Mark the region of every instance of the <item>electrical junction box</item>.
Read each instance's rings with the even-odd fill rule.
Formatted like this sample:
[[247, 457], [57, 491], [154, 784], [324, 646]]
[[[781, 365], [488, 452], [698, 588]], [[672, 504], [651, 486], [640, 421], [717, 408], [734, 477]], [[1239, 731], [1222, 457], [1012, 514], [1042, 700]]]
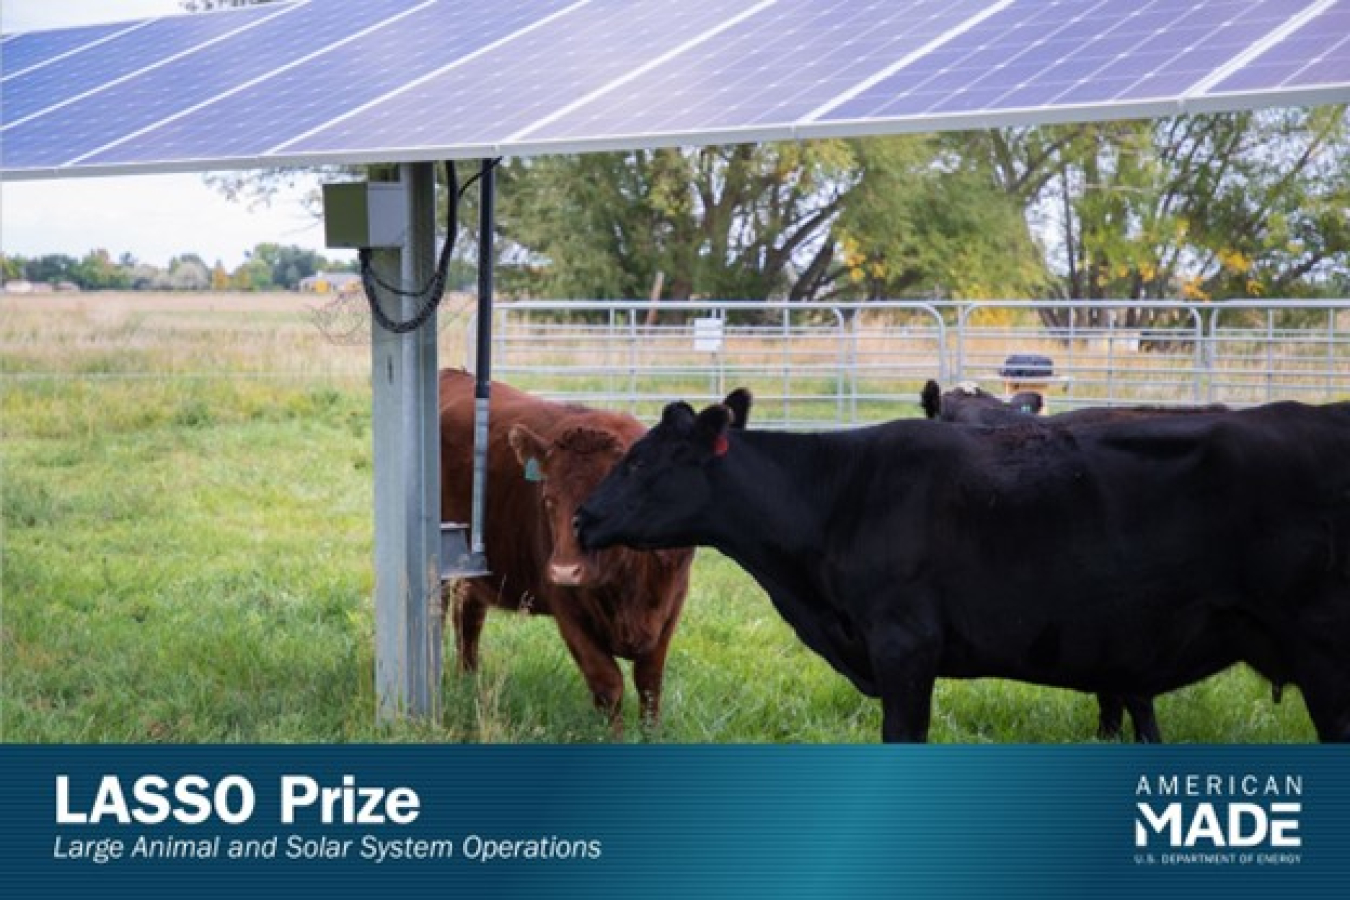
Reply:
[[336, 249], [399, 248], [404, 245], [407, 228], [407, 217], [404, 186], [397, 182], [347, 182], [322, 185], [326, 247]]

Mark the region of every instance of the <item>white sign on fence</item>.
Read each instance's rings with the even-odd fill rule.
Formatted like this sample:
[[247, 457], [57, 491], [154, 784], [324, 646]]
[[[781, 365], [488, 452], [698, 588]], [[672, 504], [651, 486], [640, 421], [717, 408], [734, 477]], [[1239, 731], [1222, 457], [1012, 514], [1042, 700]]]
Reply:
[[720, 318], [698, 318], [693, 320], [694, 332], [694, 350], [698, 352], [718, 353], [723, 350], [724, 328], [724, 320]]

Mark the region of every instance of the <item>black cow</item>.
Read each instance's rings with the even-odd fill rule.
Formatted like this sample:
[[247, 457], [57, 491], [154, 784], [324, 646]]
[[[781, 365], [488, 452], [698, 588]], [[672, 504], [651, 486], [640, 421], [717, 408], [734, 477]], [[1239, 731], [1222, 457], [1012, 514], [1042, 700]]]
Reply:
[[920, 402], [927, 418], [960, 424], [993, 425], [1020, 425], [1038, 421], [1047, 423], [1080, 425], [1122, 421], [1134, 419], [1226, 411], [1229, 407], [1218, 403], [1203, 405], [1139, 405], [1108, 407], [1086, 407], [1038, 418], [1044, 407], [1043, 397], [1035, 392], [1021, 392], [1005, 401], [967, 381], [944, 393], [936, 382], [930, 379], [921, 391]]
[[[1046, 417], [1037, 417], [1043, 408], [1043, 399], [1036, 392], [1021, 392], [1005, 402], [972, 382], [964, 382], [944, 393], [936, 381], [928, 380], [921, 392], [920, 401], [927, 418], [945, 422], [996, 426], [1075, 425], [1096, 424], [1151, 417], [1225, 411], [1227, 407], [1221, 404], [1201, 406], [1164, 406], [1092, 407], [1078, 409]], [[1117, 739], [1121, 733], [1124, 713], [1127, 709], [1133, 722], [1136, 741], [1158, 743], [1162, 740], [1152, 697], [1099, 695], [1098, 736], [1103, 739]], [[1277, 683], [1274, 694], [1278, 699], [1280, 687]]]
[[935, 678], [994, 676], [1111, 695], [1157, 696], [1244, 661], [1275, 682], [1298, 684], [1320, 739], [1350, 741], [1350, 429], [1350, 402], [1314, 407], [1285, 402], [1248, 410], [1069, 427], [1005, 428], [936, 427], [914, 419], [843, 432], [810, 434], [728, 430], [731, 412], [717, 404], [697, 413], [685, 403], [667, 406], [660, 423], [635, 444], [580, 509], [574, 525], [585, 548], [711, 545], [737, 561], [760, 583], [799, 637], [866, 694], [881, 697], [885, 740], [926, 740]]
[[964, 382], [944, 394], [937, 382], [930, 379], [921, 391], [921, 405], [927, 418], [964, 424], [983, 424], [987, 425], [1016, 424], [1041, 413], [1044, 407], [1043, 396], [1033, 391], [1020, 392], [1005, 402], [971, 382]]

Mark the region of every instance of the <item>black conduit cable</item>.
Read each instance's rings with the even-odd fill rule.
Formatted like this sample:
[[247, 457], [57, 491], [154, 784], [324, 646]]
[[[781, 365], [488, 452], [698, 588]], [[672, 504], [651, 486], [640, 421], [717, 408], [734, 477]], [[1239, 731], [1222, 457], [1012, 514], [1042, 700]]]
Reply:
[[[426, 285], [410, 291], [388, 283], [376, 273], [372, 264], [372, 250], [364, 247], [359, 251], [360, 273], [372, 316], [385, 330], [398, 334], [406, 334], [417, 330], [435, 313], [444, 295], [450, 262], [456, 240], [458, 227], [458, 205], [465, 192], [482, 175], [482, 170], [461, 187], [458, 183], [454, 161], [445, 161], [448, 192], [447, 233], [435, 271]], [[407, 320], [395, 320], [385, 313], [379, 300], [380, 291], [400, 297], [415, 297], [422, 301], [418, 310]], [[502, 159], [497, 158], [490, 163], [489, 168], [497, 166]]]

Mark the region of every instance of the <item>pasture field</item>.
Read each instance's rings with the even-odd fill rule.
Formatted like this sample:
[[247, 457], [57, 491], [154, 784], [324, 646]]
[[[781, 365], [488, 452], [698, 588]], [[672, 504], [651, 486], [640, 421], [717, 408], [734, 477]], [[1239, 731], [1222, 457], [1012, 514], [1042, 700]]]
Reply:
[[[453, 643], [447, 638], [444, 714], [438, 723], [374, 724], [370, 400], [364, 343], [334, 343], [321, 334], [300, 297], [82, 295], [0, 300], [0, 738], [7, 742], [598, 742], [611, 740], [550, 620], [494, 612], [484, 633], [482, 672], [470, 679], [454, 672]], [[629, 683], [625, 740], [683, 743], [876, 742], [880, 711], [799, 642], [748, 576], [712, 551], [700, 551], [684, 619], [670, 651], [662, 728], [641, 729]], [[986, 680], [938, 684], [932, 737], [935, 742], [1076, 742], [1092, 739], [1096, 700], [1070, 692]], [[1174, 742], [1306, 742], [1314, 735], [1296, 690], [1275, 706], [1265, 681], [1241, 667], [1158, 701], [1164, 736]], [[443, 364], [462, 360], [462, 322], [443, 327]]]

